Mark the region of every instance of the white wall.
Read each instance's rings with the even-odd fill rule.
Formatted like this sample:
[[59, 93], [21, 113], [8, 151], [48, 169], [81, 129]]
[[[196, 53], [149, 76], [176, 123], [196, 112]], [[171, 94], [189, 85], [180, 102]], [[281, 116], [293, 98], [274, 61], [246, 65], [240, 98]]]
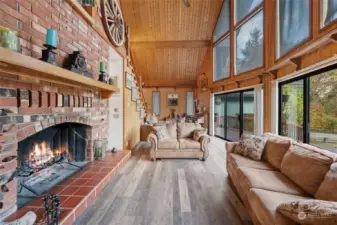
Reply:
[[112, 95], [109, 100], [109, 125], [108, 144], [108, 148], [111, 149], [114, 147], [118, 150], [122, 150], [123, 146], [123, 88], [123, 78], [124, 80], [123, 71], [123, 58], [119, 55], [111, 47], [109, 50], [109, 57], [108, 72], [110, 76], [118, 76], [118, 86], [120, 89], [120, 93]]

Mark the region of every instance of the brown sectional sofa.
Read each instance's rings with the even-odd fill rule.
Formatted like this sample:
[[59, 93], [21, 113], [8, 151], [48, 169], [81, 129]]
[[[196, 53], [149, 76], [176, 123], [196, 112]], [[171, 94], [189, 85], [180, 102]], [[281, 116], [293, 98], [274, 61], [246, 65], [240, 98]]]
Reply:
[[[313, 200], [317, 199], [329, 201], [336, 203], [337, 209], [337, 155], [333, 153], [308, 145], [298, 143], [291, 139], [268, 133], [266, 133], [268, 140], [265, 146], [262, 161], [255, 161], [240, 155], [233, 153], [234, 149], [239, 142], [226, 142], [227, 158], [227, 168], [230, 179], [235, 191], [243, 203], [255, 225], [294, 225], [299, 223], [287, 217], [277, 209], [281, 204], [290, 201], [309, 199]], [[316, 225], [328, 224], [331, 225], [337, 224], [337, 219], [332, 222], [322, 223]]]
[[195, 132], [198, 132], [201, 128], [200, 124], [192, 123], [181, 123], [173, 122], [160, 126], [166, 126], [167, 130], [168, 130], [169, 138], [162, 140], [160, 140], [155, 132], [151, 132], [148, 136], [147, 141], [151, 144], [150, 153], [150, 157], [154, 160], [161, 158], [196, 158], [204, 160], [208, 157], [209, 153], [208, 149], [208, 145], [210, 141], [210, 137], [206, 134], [202, 135], [196, 142], [193, 137]]

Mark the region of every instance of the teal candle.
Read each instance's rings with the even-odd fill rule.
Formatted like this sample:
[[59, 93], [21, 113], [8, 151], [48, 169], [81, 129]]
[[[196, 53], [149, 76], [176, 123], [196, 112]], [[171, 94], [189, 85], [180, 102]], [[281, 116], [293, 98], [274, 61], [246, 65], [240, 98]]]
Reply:
[[57, 46], [57, 31], [52, 29], [48, 29], [47, 32], [46, 42], [48, 46], [49, 45], [55, 47]]
[[100, 72], [105, 72], [105, 63], [104, 62], [100, 62]]

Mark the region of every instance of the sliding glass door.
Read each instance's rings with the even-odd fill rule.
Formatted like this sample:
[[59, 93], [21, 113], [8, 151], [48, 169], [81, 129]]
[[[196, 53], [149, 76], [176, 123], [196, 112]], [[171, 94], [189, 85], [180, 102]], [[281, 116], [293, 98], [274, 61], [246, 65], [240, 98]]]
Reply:
[[255, 110], [254, 105], [254, 90], [248, 90], [246, 91], [242, 91], [223, 94], [215, 95], [214, 101], [214, 121], [215, 135], [226, 140], [235, 141], [239, 140], [242, 133], [254, 133], [254, 114]]
[[337, 70], [332, 67], [292, 80], [281, 83], [279, 89], [280, 109], [279, 116], [280, 120], [279, 127], [279, 132], [281, 135], [288, 136], [296, 140], [318, 146], [328, 150], [337, 151]]

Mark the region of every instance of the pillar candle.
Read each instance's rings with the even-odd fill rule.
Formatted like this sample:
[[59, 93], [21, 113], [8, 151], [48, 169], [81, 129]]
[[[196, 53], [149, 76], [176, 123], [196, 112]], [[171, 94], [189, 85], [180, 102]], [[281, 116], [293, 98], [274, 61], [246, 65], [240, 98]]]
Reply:
[[100, 62], [100, 72], [105, 72], [105, 63], [104, 62]]
[[49, 45], [55, 47], [57, 46], [57, 31], [52, 29], [48, 29], [47, 32], [46, 42], [48, 46]]

